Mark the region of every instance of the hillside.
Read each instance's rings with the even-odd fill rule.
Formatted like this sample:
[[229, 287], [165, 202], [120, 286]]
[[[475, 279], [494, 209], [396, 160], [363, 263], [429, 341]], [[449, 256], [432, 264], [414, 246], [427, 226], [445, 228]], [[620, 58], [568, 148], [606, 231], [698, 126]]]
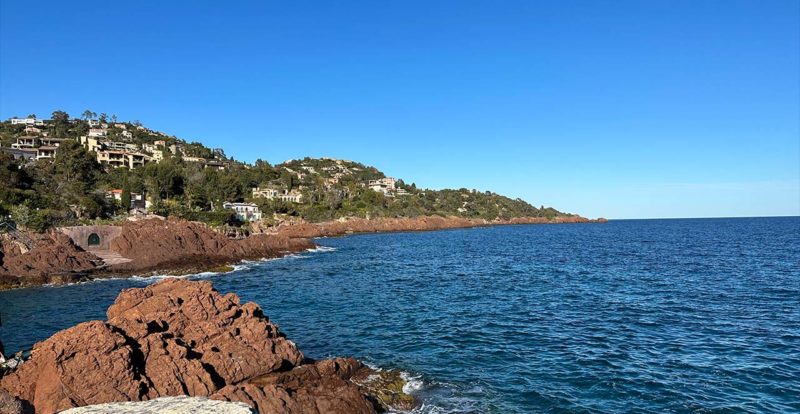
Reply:
[[272, 165], [260, 159], [253, 164], [237, 161], [226, 155], [223, 149], [214, 149], [145, 127], [138, 121], [124, 122], [86, 110], [80, 119], [71, 119], [64, 111], [56, 111], [48, 121], [35, 118], [11, 119], [0, 123], [0, 215], [9, 215], [19, 225], [39, 231], [53, 226], [124, 218], [129, 214], [149, 212], [164, 216], [174, 216], [216, 225], [245, 226], [274, 224], [280, 221], [301, 219], [316, 222], [346, 217], [376, 218], [381, 217], [453, 216], [491, 220], [521, 217], [555, 218], [569, 216], [552, 208], [537, 208], [520, 199], [512, 199], [492, 192], [463, 189], [430, 190], [387, 176], [377, 168], [346, 160], [305, 158]]

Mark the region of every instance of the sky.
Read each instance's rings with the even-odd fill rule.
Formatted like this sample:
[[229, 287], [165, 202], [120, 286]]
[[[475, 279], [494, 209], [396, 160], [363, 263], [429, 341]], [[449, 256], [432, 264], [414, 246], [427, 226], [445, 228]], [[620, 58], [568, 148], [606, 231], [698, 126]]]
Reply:
[[259, 158], [275, 163], [307, 156], [356, 160], [425, 188], [477, 188], [591, 217], [641, 218], [800, 215], [800, 0], [740, 1], [532, 1], [200, 1], [73, 2], [0, 0], [0, 119], [34, 113], [42, 119], [60, 108], [77, 117], [86, 109], [106, 113], [212, 147], [221, 147], [236, 159], [252, 163]]

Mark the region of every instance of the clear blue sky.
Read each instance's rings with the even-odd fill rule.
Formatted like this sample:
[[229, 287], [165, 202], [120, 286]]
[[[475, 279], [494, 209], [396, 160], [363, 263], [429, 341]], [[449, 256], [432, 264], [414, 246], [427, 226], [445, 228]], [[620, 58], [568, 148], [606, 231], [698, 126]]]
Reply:
[[305, 156], [327, 156], [361, 161], [421, 186], [488, 189], [583, 215], [615, 218], [800, 215], [800, 1], [361, 1], [216, 1], [56, 2], [0, 1], [0, 117], [40, 115], [62, 108], [76, 117], [85, 109], [111, 114], [224, 150], [239, 160], [265, 159], [272, 163]]

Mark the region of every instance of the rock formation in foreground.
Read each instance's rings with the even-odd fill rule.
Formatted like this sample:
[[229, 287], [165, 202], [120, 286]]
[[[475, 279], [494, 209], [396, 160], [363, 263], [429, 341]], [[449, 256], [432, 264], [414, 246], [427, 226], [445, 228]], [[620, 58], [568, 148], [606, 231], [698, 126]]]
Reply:
[[182, 397], [164, 397], [152, 400], [139, 402], [126, 402], [108, 403], [75, 408], [64, 411], [60, 414], [106, 414], [110, 413], [119, 414], [254, 414], [254, 410], [243, 403], [227, 402], [211, 400], [203, 397]]
[[354, 359], [338, 358], [316, 362], [308, 361], [292, 342], [288, 340], [254, 303], [241, 304], [236, 294], [221, 295], [206, 281], [168, 279], [147, 287], [124, 290], [107, 312], [107, 321], [89, 321], [59, 332], [34, 346], [30, 359], [0, 380], [0, 387], [23, 403], [34, 407], [36, 413], [49, 414], [76, 407], [113, 402], [150, 400], [162, 397], [183, 395], [206, 397], [214, 400], [242, 402], [262, 413], [375, 413], [397, 403], [402, 408], [411, 408], [413, 400], [395, 389], [375, 390], [375, 372]]

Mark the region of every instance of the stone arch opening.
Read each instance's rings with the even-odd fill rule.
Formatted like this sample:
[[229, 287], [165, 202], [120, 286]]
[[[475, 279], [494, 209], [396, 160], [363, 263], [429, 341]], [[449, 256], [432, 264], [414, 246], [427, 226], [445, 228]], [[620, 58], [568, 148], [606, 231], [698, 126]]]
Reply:
[[91, 246], [99, 246], [101, 242], [99, 235], [96, 233], [91, 233], [88, 238], [88, 245]]

